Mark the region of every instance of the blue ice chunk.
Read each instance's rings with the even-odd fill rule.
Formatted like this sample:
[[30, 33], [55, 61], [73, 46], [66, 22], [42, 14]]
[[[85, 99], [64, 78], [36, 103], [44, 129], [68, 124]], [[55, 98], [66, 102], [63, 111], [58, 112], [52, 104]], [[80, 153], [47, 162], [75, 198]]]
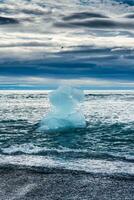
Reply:
[[39, 130], [43, 131], [48, 130], [68, 129], [69, 128], [84, 128], [86, 125], [86, 121], [84, 115], [81, 110], [79, 104], [80, 103], [84, 101], [84, 94], [82, 90], [77, 89], [70, 86], [60, 86], [57, 90], [53, 91], [49, 94], [49, 99], [52, 106], [50, 111], [41, 121]]

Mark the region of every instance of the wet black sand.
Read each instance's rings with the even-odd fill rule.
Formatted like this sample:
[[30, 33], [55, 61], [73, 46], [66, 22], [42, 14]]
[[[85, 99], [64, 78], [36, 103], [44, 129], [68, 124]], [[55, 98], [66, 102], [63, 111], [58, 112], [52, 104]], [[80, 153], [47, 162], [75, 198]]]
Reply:
[[30, 170], [20, 169], [22, 170], [10, 169], [0, 169], [0, 200], [134, 200], [134, 178], [124, 178], [118, 177], [118, 178], [99, 175], [95, 175], [84, 173], [74, 172], [68, 171], [64, 172], [60, 171], [50, 172], [39, 172]]

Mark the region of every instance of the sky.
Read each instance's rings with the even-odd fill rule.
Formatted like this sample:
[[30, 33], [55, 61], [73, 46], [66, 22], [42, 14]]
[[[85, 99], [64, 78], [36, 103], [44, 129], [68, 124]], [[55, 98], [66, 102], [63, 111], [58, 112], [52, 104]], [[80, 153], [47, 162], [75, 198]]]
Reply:
[[134, 89], [134, 0], [48, 0], [0, 0], [0, 89], [47, 89], [56, 87], [62, 84], [69, 84], [88, 89]]

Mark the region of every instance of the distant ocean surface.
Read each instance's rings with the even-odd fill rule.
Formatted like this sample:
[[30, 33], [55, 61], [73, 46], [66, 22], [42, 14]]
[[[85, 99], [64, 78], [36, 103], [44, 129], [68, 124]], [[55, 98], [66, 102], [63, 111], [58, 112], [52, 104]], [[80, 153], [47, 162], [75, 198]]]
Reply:
[[48, 96], [48, 91], [1, 91], [0, 92], [0, 167], [12, 166], [14, 167], [33, 168], [45, 170], [58, 169], [82, 171], [92, 173], [101, 173], [115, 175], [134, 176], [134, 91], [85, 91], [85, 100], [81, 107], [86, 117], [87, 127], [84, 129], [69, 130], [60, 132], [47, 132], [41, 133], [37, 131], [38, 125], [43, 116], [49, 111], [50, 107]]

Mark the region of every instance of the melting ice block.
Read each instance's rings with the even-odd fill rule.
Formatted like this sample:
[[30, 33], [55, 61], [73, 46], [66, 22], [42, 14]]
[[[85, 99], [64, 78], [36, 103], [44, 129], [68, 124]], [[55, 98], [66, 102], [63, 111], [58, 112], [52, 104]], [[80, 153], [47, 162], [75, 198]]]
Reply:
[[50, 111], [41, 121], [39, 130], [40, 129], [41, 131], [50, 130], [67, 129], [70, 128], [84, 128], [86, 125], [85, 117], [80, 109], [79, 102], [80, 104], [83, 100], [84, 102], [84, 95], [83, 91], [69, 86], [61, 86], [56, 90], [54, 91], [49, 94], [49, 99], [52, 106]]

